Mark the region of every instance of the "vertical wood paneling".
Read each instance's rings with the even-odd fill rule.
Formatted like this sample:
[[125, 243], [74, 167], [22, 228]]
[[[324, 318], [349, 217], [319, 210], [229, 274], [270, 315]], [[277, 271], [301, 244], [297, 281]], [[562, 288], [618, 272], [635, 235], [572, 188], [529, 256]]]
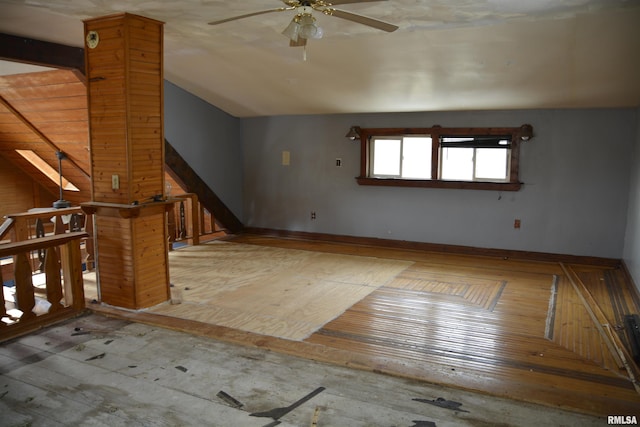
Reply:
[[[130, 204], [135, 201], [142, 202], [156, 195], [162, 195], [164, 190], [163, 151], [164, 144], [162, 122], [163, 109], [162, 26], [160, 22], [129, 14], [123, 14], [110, 17], [85, 21], [85, 31], [97, 31], [101, 40], [96, 48], [87, 50], [88, 91], [92, 157], [93, 201]], [[119, 174], [120, 187], [117, 191], [112, 189], [112, 177]]]
[[134, 257], [135, 261], [136, 289], [136, 300], [145, 301], [147, 305], [154, 305], [169, 299], [170, 295], [166, 283], [168, 283], [167, 255], [165, 225], [165, 211], [156, 214], [135, 219], [133, 225], [136, 238]]
[[[94, 201], [117, 203], [129, 203], [128, 191], [127, 134], [126, 130], [127, 122], [126, 64], [126, 40], [123, 36], [125, 30], [124, 23], [119, 20], [105, 20], [85, 24], [86, 28], [98, 32], [100, 41], [96, 49], [86, 49], [86, 65], [88, 84], [88, 103], [92, 174], [92, 197]], [[119, 175], [120, 190], [112, 190], [112, 175]]]
[[3, 196], [3, 200], [0, 206], [0, 219], [6, 215], [24, 212], [34, 207], [41, 206], [37, 203], [45, 203], [45, 205], [49, 205], [56, 199], [39, 185], [32, 181], [30, 177], [20, 170], [16, 168], [0, 154], [0, 192]]
[[104, 302], [113, 305], [130, 308], [134, 308], [133, 300], [135, 301], [133, 288], [134, 280], [132, 259], [133, 255], [133, 243], [128, 220], [115, 216], [96, 215], [97, 240], [100, 274], [101, 297]]

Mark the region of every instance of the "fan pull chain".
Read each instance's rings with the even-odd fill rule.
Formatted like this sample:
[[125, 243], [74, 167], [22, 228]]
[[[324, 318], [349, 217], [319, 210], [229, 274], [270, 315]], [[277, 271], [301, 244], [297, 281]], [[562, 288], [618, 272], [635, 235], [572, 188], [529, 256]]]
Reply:
[[306, 61], [307, 59], [306, 44], [303, 47], [303, 61]]

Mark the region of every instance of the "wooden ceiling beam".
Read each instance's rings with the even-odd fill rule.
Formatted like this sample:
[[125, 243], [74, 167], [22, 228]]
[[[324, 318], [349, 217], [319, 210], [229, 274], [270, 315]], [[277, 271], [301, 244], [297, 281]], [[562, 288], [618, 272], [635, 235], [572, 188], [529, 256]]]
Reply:
[[84, 76], [85, 70], [84, 49], [60, 44], [0, 33], [0, 59], [31, 64], [36, 65], [79, 70]]

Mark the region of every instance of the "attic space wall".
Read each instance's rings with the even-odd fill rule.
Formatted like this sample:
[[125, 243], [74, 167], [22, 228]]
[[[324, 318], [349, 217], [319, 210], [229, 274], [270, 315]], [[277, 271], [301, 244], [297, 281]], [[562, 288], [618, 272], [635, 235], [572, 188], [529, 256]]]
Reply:
[[11, 162], [0, 156], [0, 194], [2, 194], [2, 201], [0, 204], [0, 225], [4, 220], [4, 216], [10, 214], [23, 213], [33, 208], [52, 207], [53, 203], [59, 197], [51, 194], [43, 187], [37, 183], [28, 175], [21, 170], [14, 166]]
[[242, 148], [240, 142], [240, 121], [206, 102], [165, 80], [164, 89], [165, 106], [164, 113], [164, 130], [166, 139], [237, 217], [242, 219]]
[[624, 260], [626, 265], [632, 276], [636, 286], [640, 292], [640, 107], [637, 111], [636, 122], [637, 128], [635, 142], [635, 148], [633, 156], [633, 162], [629, 198], [629, 207], [627, 217], [627, 225], [624, 250]]
[[[455, 245], [615, 258], [622, 259], [630, 182], [631, 152], [636, 139], [636, 111], [632, 109], [605, 109], [601, 110], [548, 110], [489, 112], [452, 112], [272, 117], [244, 119], [242, 135], [244, 158], [244, 221], [245, 226]], [[359, 173], [359, 144], [346, 140], [345, 135], [351, 125], [366, 127], [424, 127], [438, 124], [447, 127], [515, 127], [525, 123], [532, 123], [536, 137], [522, 146], [520, 177], [525, 184], [519, 192], [359, 186], [354, 179]], [[282, 151], [290, 151], [290, 166], [282, 166]], [[521, 219], [521, 229], [513, 229], [514, 219]], [[336, 158], [342, 158], [342, 167], [336, 167]], [[316, 212], [316, 220], [311, 219], [311, 211]]]

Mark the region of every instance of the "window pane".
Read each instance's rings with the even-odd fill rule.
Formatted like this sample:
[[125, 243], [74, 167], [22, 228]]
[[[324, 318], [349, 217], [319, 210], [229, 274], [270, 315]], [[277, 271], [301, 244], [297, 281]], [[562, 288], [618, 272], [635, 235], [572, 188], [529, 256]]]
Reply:
[[473, 148], [443, 147], [441, 153], [442, 157], [441, 162], [441, 179], [446, 180], [462, 180], [469, 181], [473, 180]]
[[65, 191], [80, 191], [73, 183], [67, 180], [64, 176], [60, 177], [59, 173], [37, 154], [31, 150], [18, 150], [17, 148], [16, 152], [24, 158], [52, 181], [56, 186], [60, 186], [60, 180], [62, 180], [62, 186]]
[[431, 179], [432, 141], [430, 137], [405, 137], [403, 140], [402, 178], [425, 179]]
[[478, 148], [476, 151], [476, 169], [475, 174], [477, 179], [492, 179], [505, 180], [507, 177], [507, 159], [508, 149], [494, 149]]
[[400, 176], [400, 162], [401, 140], [397, 139], [375, 139], [373, 142], [373, 167], [372, 174], [375, 176]]

